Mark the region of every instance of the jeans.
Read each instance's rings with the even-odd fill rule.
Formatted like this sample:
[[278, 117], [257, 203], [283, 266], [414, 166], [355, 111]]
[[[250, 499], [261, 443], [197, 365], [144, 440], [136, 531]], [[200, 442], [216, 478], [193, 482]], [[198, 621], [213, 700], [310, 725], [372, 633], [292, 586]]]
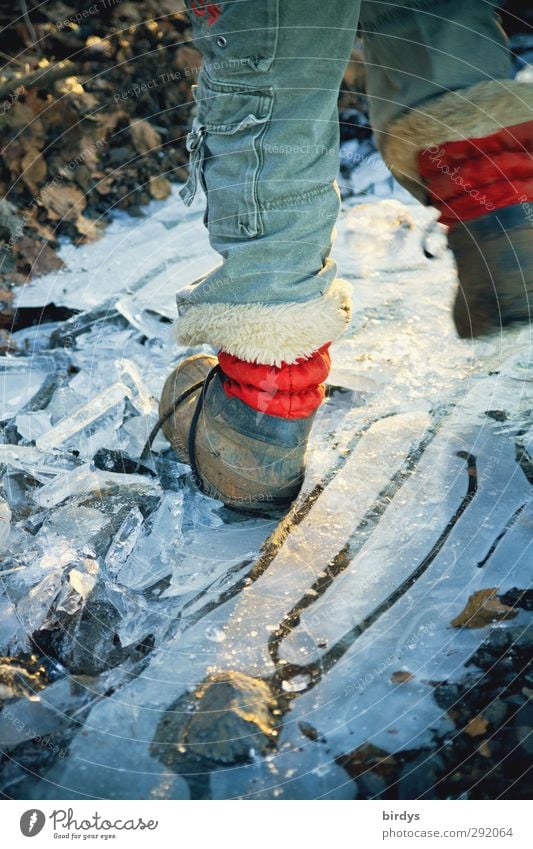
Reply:
[[[383, 2], [340, 0], [235, 0], [216, 5], [214, 15], [198, 0], [185, 0], [194, 29], [194, 42], [203, 55], [203, 66], [195, 91], [196, 117], [187, 141], [191, 159], [189, 180], [181, 194], [187, 204], [201, 185], [207, 195], [206, 223], [211, 244], [223, 259], [215, 270], [177, 294], [181, 316], [194, 305], [222, 305], [231, 323], [233, 305], [275, 307], [304, 305], [329, 295], [338, 271], [330, 256], [333, 232], [340, 201], [337, 186], [339, 134], [337, 106], [338, 91], [350, 56], [359, 22], [364, 43], [370, 115], [378, 146], [392, 121], [415, 106], [447, 92], [511, 75], [505, 36], [494, 12], [494, 3], [483, 0], [411, 0]], [[205, 331], [202, 341], [220, 344]], [[239, 312], [239, 321], [246, 321], [247, 312]], [[263, 312], [267, 325], [271, 313]]]

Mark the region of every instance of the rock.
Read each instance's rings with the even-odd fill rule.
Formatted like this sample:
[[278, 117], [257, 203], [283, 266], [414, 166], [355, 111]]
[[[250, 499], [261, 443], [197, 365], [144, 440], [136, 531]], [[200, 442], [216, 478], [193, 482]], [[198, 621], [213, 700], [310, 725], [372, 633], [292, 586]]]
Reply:
[[458, 684], [438, 684], [435, 689], [434, 696], [440, 708], [442, 708], [445, 712], [455, 707], [460, 697], [460, 689]]
[[488, 721], [483, 715], [479, 714], [472, 718], [467, 724], [464, 730], [470, 737], [476, 737], [484, 735], [488, 727]]
[[0, 354], [13, 353], [17, 350], [17, 346], [14, 340], [9, 331], [0, 328]]
[[34, 634], [32, 639], [35, 645], [46, 655], [57, 659], [68, 669], [71, 674], [92, 676], [114, 667], [136, 653], [134, 647], [122, 647], [117, 632], [121, 617], [111, 603], [89, 599], [82, 611], [72, 616], [58, 616], [58, 627], [51, 630], [42, 630]]
[[401, 770], [398, 788], [398, 799], [417, 799], [421, 798], [432, 799], [440, 798], [437, 786], [440, 776], [444, 771], [444, 761], [440, 756], [423, 750], [415, 760], [405, 765]]
[[388, 784], [382, 776], [374, 772], [369, 771], [358, 776], [357, 780], [358, 798], [364, 799], [381, 798], [384, 794]]
[[10, 238], [16, 234], [19, 227], [18, 219], [16, 213], [16, 207], [4, 198], [0, 202], [0, 241], [9, 242]]
[[397, 765], [395, 757], [385, 750], [378, 747], [371, 743], [365, 743], [353, 751], [345, 755], [340, 756], [337, 761], [346, 771], [353, 778], [357, 778], [368, 771], [370, 771], [385, 778], [392, 775], [396, 771]]
[[298, 724], [298, 726], [302, 734], [312, 741], [316, 741], [319, 737], [319, 733], [315, 727], [308, 723], [303, 721]]
[[140, 119], [130, 123], [130, 132], [134, 146], [138, 153], [143, 154], [153, 151], [160, 147], [161, 142], [161, 138], [158, 132], [144, 119]]
[[[533, 641], [533, 626], [511, 626], [507, 628], [494, 628], [469, 660], [467, 665], [475, 665], [482, 669], [490, 670], [495, 662], [503, 659], [510, 660], [512, 666], [516, 658], [523, 654], [528, 655]], [[523, 657], [522, 668], [526, 662], [526, 657]]]
[[350, 59], [345, 71], [343, 82], [343, 86], [353, 90], [361, 92], [364, 91], [366, 85], [364, 59], [362, 51], [354, 46]]
[[529, 589], [520, 589], [515, 587], [499, 596], [500, 601], [504, 604], [512, 607], [516, 607], [531, 611], [533, 610], [533, 590]]
[[229, 672], [209, 676], [192, 696], [188, 694], [182, 697], [169, 707], [159, 724], [151, 748], [152, 755], [178, 773], [185, 763], [191, 760], [216, 767], [249, 762], [255, 753], [265, 755], [275, 748], [280, 723], [274, 713], [276, 702], [267, 683], [238, 672]]
[[149, 189], [151, 197], [157, 200], [165, 200], [171, 193], [171, 184], [165, 177], [157, 176], [151, 176], [149, 182]]
[[484, 709], [483, 714], [490, 724], [497, 727], [502, 724], [506, 717], [508, 709], [504, 702], [500, 699], [495, 699]]
[[488, 758], [492, 757], [492, 750], [489, 741], [485, 740], [482, 740], [477, 749], [478, 753], [483, 757]]
[[519, 708], [514, 717], [514, 724], [516, 725], [533, 727], [533, 702], [527, 702], [520, 697], [520, 701]]
[[516, 732], [518, 740], [518, 746], [529, 758], [533, 758], [533, 729], [529, 726], [521, 725], [516, 728]]

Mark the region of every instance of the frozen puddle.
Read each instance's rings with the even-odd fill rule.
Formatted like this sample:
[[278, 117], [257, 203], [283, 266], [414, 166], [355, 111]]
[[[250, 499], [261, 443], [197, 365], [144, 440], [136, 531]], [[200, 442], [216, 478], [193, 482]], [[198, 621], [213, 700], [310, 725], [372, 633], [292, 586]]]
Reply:
[[[17, 331], [20, 354], [3, 358], [0, 528], [2, 592], [0, 599], [0, 739], [7, 756], [0, 770], [1, 792], [13, 798], [353, 798], [359, 790], [343, 765], [351, 752], [378, 751], [398, 757], [455, 728], [435, 697], [436, 682], [462, 682], [469, 659], [490, 632], [528, 627], [527, 611], [506, 607], [498, 598], [529, 585], [531, 567], [533, 454], [531, 329], [512, 330], [473, 344], [456, 339], [450, 317], [455, 271], [431, 212], [415, 204], [377, 198], [344, 207], [335, 250], [342, 275], [354, 285], [354, 321], [335, 348], [331, 395], [314, 428], [305, 487], [291, 514], [281, 524], [238, 516], [193, 490], [187, 466], [177, 463], [161, 437], [148, 464], [135, 468], [157, 415], [157, 398], [168, 370], [190, 352], [173, 344], [174, 290], [216, 263], [202, 225], [201, 204], [185, 212], [175, 195], [141, 221], [119, 216], [100, 243], [62, 250], [68, 271], [42, 278], [20, 293], [19, 307], [63, 306], [78, 313], [68, 321]], [[494, 589], [489, 615], [475, 627], [452, 626], [472, 595]]]

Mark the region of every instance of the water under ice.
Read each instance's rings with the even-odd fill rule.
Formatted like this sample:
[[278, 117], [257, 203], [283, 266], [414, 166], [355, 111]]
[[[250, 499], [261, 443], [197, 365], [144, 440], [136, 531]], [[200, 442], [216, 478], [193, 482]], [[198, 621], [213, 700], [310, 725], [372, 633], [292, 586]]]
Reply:
[[[174, 290], [216, 263], [203, 228], [201, 204], [184, 211], [175, 194], [140, 221], [119, 217], [98, 244], [62, 250], [68, 270], [39, 279], [20, 294], [20, 306], [40, 306], [50, 302], [85, 311], [70, 332], [54, 323], [14, 334], [22, 352], [3, 360], [0, 519], [0, 649], [6, 656], [25, 657], [38, 648], [48, 677], [35, 703], [20, 695], [9, 702], [11, 715], [39, 733], [54, 733], [66, 755], [55, 759], [36, 749], [34, 775], [16, 764], [27, 738], [0, 715], [0, 733], [12, 760], [0, 778], [2, 791], [20, 798], [134, 797], [183, 798], [191, 793], [262, 798], [353, 797], [355, 790], [334, 758], [365, 741], [400, 749], [428, 740], [433, 727], [449, 727], [431, 694], [430, 678], [461, 679], [466, 660], [484, 636], [475, 630], [450, 632], [449, 622], [473, 591], [488, 585], [509, 589], [527, 582], [527, 552], [531, 542], [531, 481], [526, 461], [517, 464], [516, 439], [531, 458], [530, 330], [514, 330], [473, 343], [457, 340], [449, 314], [456, 273], [433, 215], [392, 186], [378, 159], [368, 150], [365, 168], [351, 179], [352, 194], [379, 185], [374, 195], [344, 204], [335, 250], [341, 273], [353, 286], [354, 318], [350, 329], [334, 348], [331, 384], [337, 387], [314, 426], [304, 495], [325, 478], [332, 482], [276, 554], [253, 564], [276, 523], [237, 515], [193, 489], [188, 467], [178, 462], [160, 435], [144, 468], [135, 467], [157, 415], [157, 398], [169, 369], [190, 351], [175, 346], [170, 321], [175, 317]], [[151, 747], [161, 720], [207, 676], [229, 668], [277, 682], [280, 693], [290, 701], [277, 752], [264, 758], [252, 744], [249, 764], [214, 772], [204, 788], [194, 790], [175, 767], [160, 763]], [[389, 679], [396, 666], [408, 668], [415, 680], [405, 687], [392, 687]], [[476, 497], [465, 501], [470, 455], [477, 457]], [[427, 559], [427, 571], [393, 603], [388, 601]], [[331, 741], [329, 755], [309, 737], [311, 726]], [[404, 717], [392, 737], [385, 716]], [[427, 256], [428, 227], [435, 259]]]

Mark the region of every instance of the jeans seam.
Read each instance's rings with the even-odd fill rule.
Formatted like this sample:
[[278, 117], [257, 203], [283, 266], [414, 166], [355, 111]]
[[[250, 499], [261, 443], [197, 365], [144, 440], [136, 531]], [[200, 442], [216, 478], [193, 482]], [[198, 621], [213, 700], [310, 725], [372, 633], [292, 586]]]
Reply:
[[263, 202], [259, 205], [263, 211], [281, 209], [295, 203], [305, 203], [320, 198], [329, 192], [333, 186], [329, 183], [322, 186], [311, 189], [301, 193], [292, 193], [273, 200]]

